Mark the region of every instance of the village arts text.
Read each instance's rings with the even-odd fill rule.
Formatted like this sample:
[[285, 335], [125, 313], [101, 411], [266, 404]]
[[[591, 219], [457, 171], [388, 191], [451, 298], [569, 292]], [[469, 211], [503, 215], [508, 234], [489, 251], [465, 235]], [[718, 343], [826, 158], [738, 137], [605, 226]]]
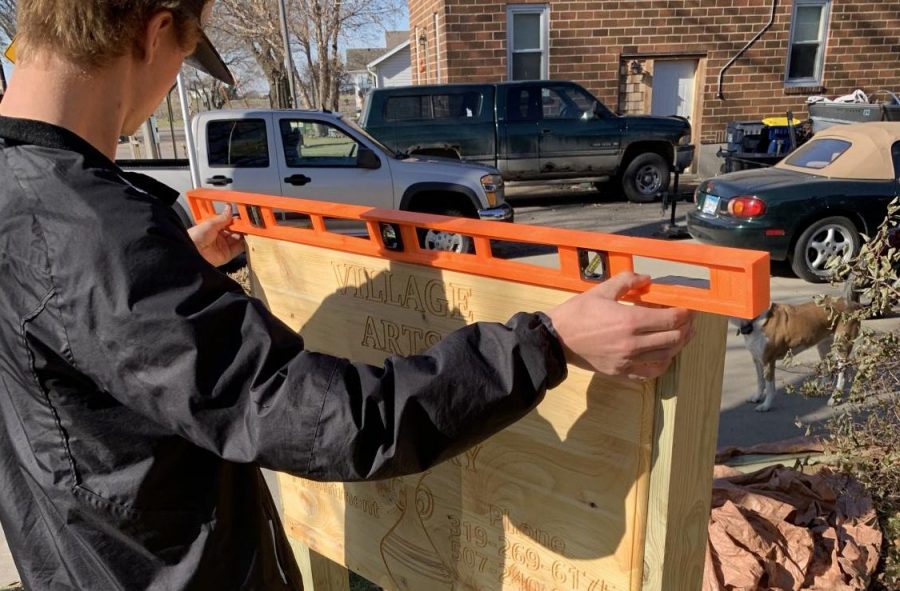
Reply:
[[[399, 274], [389, 270], [377, 270], [350, 264], [332, 264], [339, 287], [339, 294], [368, 302], [387, 305], [419, 313], [425, 321], [429, 315], [433, 318], [455, 320], [463, 323], [473, 321], [474, 315], [470, 308], [472, 289], [445, 283], [437, 278], [431, 279], [411, 274]], [[440, 341], [444, 335], [437, 331], [400, 323], [367, 315], [360, 344], [365, 347], [400, 356], [420, 353]]]

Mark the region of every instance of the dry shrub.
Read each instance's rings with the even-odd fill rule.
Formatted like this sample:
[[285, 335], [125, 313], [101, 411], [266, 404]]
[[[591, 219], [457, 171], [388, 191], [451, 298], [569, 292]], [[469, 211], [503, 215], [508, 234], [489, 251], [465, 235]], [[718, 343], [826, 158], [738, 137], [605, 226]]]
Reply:
[[[839, 370], [846, 370], [853, 379], [851, 388], [827, 425], [826, 450], [834, 456], [840, 469], [856, 477], [873, 497], [881, 526], [885, 536], [881, 563], [871, 588], [877, 591], [900, 590], [900, 330], [877, 333], [865, 327], [856, 342], [851, 360], [842, 361], [833, 353], [821, 362], [813, 375], [799, 389], [804, 394], [814, 396], [830, 396]], [[890, 245], [890, 234], [897, 229], [900, 218], [900, 199], [890, 205], [887, 219], [873, 238], [864, 237], [864, 244], [858, 256], [848, 264], [836, 265], [836, 277], [846, 285], [845, 293], [855, 295], [863, 305], [862, 309], [851, 313], [862, 319], [882, 316], [900, 308], [900, 252]]]
[[241, 285], [247, 295], [251, 295], [251, 287], [249, 266], [245, 265], [233, 273], [229, 273], [229, 277]]

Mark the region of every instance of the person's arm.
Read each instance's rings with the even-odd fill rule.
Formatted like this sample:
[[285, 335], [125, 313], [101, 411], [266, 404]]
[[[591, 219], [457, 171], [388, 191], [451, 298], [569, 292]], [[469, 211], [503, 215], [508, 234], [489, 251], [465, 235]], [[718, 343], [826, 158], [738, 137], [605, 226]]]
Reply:
[[61, 315], [71, 342], [73, 364], [118, 401], [202, 447], [234, 462], [256, 462], [266, 467], [316, 479], [347, 480], [379, 478], [416, 472], [461, 452], [527, 414], [566, 374], [563, 350], [540, 315], [518, 315], [507, 324], [475, 324], [450, 335], [422, 356], [388, 358], [383, 367], [355, 364], [343, 359], [304, 351], [302, 339], [200, 257], [185, 233], [173, 224], [151, 223], [148, 231], [128, 230], [137, 224], [127, 223], [65, 255], [63, 265], [80, 265], [80, 270], [60, 274]]
[[[690, 312], [684, 309], [656, 309], [622, 306], [617, 301], [630, 292], [643, 290], [650, 284], [650, 276], [622, 273], [603, 283], [592, 290], [569, 300], [548, 312], [548, 324], [564, 346], [567, 362], [586, 369], [610, 375], [624, 375], [636, 378], [653, 378], [662, 375], [667, 369], [670, 362], [690, 338], [692, 331], [692, 320]], [[230, 232], [231, 213], [230, 208], [220, 215], [206, 220], [189, 230], [192, 239], [203, 257], [213, 265], [222, 265], [243, 251], [244, 245], [240, 235]]]
[[[671, 361], [692, 336], [692, 315], [688, 310], [675, 308], [666, 309], [623, 306], [617, 302], [631, 291], [638, 291], [648, 288], [650, 276], [622, 273], [599, 285], [592, 290], [571, 299], [548, 312], [548, 325], [563, 345], [568, 362], [586, 369], [610, 375], [623, 375], [636, 378], [652, 378], [660, 376], [666, 371]], [[223, 265], [244, 250], [243, 241], [240, 235], [230, 232], [231, 214], [230, 209], [218, 216], [208, 219], [189, 230], [192, 239], [203, 257], [213, 265]]]

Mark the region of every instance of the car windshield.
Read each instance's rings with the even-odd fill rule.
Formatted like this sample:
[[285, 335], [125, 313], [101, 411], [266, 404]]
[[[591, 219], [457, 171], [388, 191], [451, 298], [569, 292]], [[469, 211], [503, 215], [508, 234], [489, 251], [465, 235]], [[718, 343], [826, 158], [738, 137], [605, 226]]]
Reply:
[[791, 157], [786, 160], [786, 164], [793, 166], [812, 169], [822, 169], [834, 162], [850, 148], [851, 144], [848, 140], [830, 139], [823, 139], [813, 140], [796, 151]]

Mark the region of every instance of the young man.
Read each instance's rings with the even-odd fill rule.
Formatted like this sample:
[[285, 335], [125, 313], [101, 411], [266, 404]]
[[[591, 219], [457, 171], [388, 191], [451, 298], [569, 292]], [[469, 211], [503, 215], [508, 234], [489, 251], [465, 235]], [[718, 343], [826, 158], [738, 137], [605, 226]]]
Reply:
[[422, 356], [388, 359], [380, 369], [306, 351], [300, 338], [215, 268], [242, 250], [240, 239], [227, 231], [228, 215], [186, 231], [170, 208], [175, 192], [146, 178], [124, 173], [113, 162], [119, 134], [131, 134], [167, 94], [185, 57], [228, 82], [231, 77], [201, 32], [212, 4], [198, 0], [19, 0], [18, 64], [0, 110], [0, 452], [0, 516], [25, 586], [34, 589], [300, 589], [302, 583], [259, 468], [263, 467], [321, 480], [375, 479], [419, 471], [461, 452], [527, 414], [565, 375], [565, 361], [610, 374], [658, 377], [690, 336], [689, 312], [628, 307], [615, 302], [629, 290], [647, 287], [647, 277], [623, 275], [545, 314], [519, 314], [506, 324], [477, 324], [456, 332]]

